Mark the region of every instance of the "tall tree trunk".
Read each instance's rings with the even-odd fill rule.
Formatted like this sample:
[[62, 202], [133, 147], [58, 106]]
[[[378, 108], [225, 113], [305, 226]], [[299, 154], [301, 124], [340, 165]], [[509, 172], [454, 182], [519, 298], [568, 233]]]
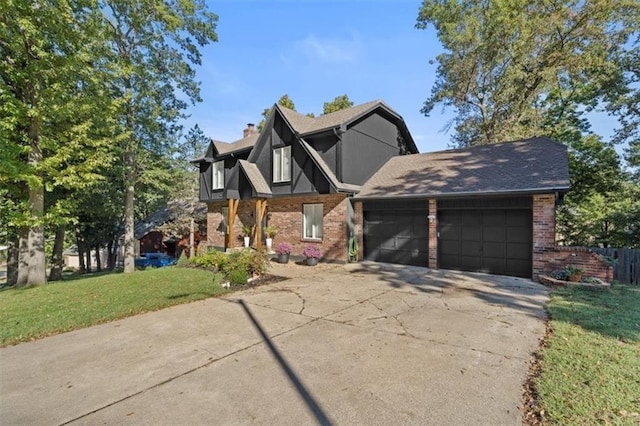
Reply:
[[81, 274], [82, 274], [86, 273], [86, 268], [84, 254], [84, 243], [80, 235], [77, 234], [76, 239], [77, 250], [78, 256], [79, 266]]
[[18, 267], [16, 283], [16, 287], [21, 287], [27, 285], [28, 279], [28, 266], [29, 262], [28, 251], [28, 237], [29, 229], [25, 227], [19, 229], [18, 246]]
[[89, 244], [86, 244], [85, 247], [85, 251], [84, 255], [86, 256], [86, 264], [87, 272], [90, 273], [92, 272], [92, 265], [91, 252], [91, 248]]
[[195, 252], [195, 221], [193, 217], [192, 217], [190, 222], [190, 226], [189, 247], [189, 258], [194, 257], [195, 255], [194, 250]]
[[115, 267], [114, 245], [114, 243], [113, 238], [111, 238], [108, 243], [107, 246], [107, 269], [112, 271]]
[[65, 231], [65, 226], [59, 225], [56, 229], [52, 256], [51, 261], [51, 267], [49, 277], [49, 281], [58, 281], [62, 279], [62, 272], [64, 264], [63, 258], [63, 254]]
[[12, 286], [16, 285], [18, 279], [19, 245], [19, 238], [14, 236], [8, 243], [7, 273], [7, 285]]
[[[42, 222], [44, 214], [44, 187], [40, 177], [37, 182], [32, 182], [29, 187], [29, 204], [30, 214], [32, 222], [29, 228], [27, 245], [28, 247], [28, 272], [26, 285], [30, 286], [46, 284], [46, 263], [44, 241], [44, 227]], [[29, 155], [29, 164], [33, 167], [37, 167], [42, 162], [43, 156], [40, 141], [41, 137], [40, 133], [39, 120], [37, 117], [32, 117], [30, 122], [29, 135], [31, 145]], [[38, 105], [36, 100], [33, 105]]]
[[98, 245], [96, 246], [95, 246], [96, 266], [96, 270], [97, 272], [101, 272], [102, 271], [101, 260], [100, 246]]
[[125, 222], [124, 245], [124, 273], [130, 273], [135, 271], [135, 247], [134, 224], [134, 186], [130, 177], [126, 185], [125, 202]]

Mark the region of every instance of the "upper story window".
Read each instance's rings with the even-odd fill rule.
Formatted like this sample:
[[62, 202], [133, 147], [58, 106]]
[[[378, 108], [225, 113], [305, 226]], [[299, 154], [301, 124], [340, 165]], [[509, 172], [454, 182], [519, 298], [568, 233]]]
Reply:
[[224, 189], [224, 161], [219, 161], [212, 164], [212, 190]]
[[291, 146], [286, 146], [281, 148], [277, 148], [273, 150], [273, 183], [286, 182], [290, 181], [291, 177]]

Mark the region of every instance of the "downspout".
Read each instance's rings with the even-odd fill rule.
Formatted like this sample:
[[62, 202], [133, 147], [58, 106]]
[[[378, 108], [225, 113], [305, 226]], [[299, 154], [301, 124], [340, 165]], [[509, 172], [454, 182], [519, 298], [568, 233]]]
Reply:
[[345, 132], [342, 125], [338, 128], [334, 127], [333, 130], [334, 134], [338, 140], [336, 154], [336, 176], [339, 182], [343, 182], [342, 177], [343, 177], [342, 170], [342, 136]]

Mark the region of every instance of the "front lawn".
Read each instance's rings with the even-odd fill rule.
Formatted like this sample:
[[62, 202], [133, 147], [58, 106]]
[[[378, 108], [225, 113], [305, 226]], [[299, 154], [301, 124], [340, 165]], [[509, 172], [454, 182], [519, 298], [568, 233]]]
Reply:
[[535, 381], [544, 420], [548, 423], [559, 424], [640, 424], [640, 287], [616, 285], [609, 291], [600, 292], [573, 287], [554, 290], [548, 309], [551, 317], [552, 333], [542, 353], [541, 374]]
[[166, 307], [219, 295], [228, 291], [220, 286], [220, 277], [200, 269], [167, 267], [166, 268], [137, 271], [133, 274], [111, 273], [52, 283], [41, 287], [22, 289], [9, 289], [0, 291], [0, 346], [14, 344], [114, 320], [144, 312], [157, 310]]

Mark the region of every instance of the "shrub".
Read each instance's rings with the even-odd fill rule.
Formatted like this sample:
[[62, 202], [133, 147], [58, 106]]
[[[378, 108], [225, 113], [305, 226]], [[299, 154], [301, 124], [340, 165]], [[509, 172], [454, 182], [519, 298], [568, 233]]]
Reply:
[[227, 273], [227, 277], [232, 285], [246, 285], [249, 277], [249, 273], [244, 269], [240, 267], [236, 267]]
[[576, 275], [580, 275], [584, 274], [585, 271], [579, 267], [572, 265], [567, 265], [564, 269], [568, 276]]
[[284, 242], [278, 244], [275, 250], [278, 256], [287, 254], [291, 254], [292, 250], [293, 250], [292, 245], [286, 242]]
[[211, 250], [205, 254], [192, 257], [190, 260], [190, 264], [196, 267], [208, 269], [210, 268], [218, 270], [224, 270], [225, 265], [228, 261], [227, 256], [225, 253], [215, 250]]
[[314, 245], [307, 245], [303, 251], [303, 255], [307, 258], [312, 258], [319, 259], [322, 257], [322, 253], [321, 249]]
[[550, 276], [555, 279], [565, 281], [568, 279], [568, 275], [564, 269], [560, 270], [555, 270], [550, 273]]
[[268, 264], [268, 258], [261, 252], [254, 251], [249, 249], [239, 251], [235, 251], [229, 254], [227, 258], [227, 264], [221, 268], [222, 271], [228, 274], [236, 269], [244, 269], [249, 275], [258, 274], [262, 274], [266, 271]]

